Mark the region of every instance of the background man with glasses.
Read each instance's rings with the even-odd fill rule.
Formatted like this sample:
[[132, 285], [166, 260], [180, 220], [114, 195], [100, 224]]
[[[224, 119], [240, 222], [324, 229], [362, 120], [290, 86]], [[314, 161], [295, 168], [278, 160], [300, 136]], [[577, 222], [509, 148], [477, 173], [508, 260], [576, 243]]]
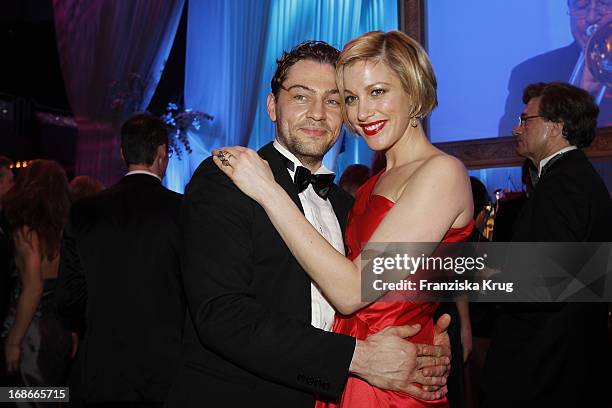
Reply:
[[[502, 305], [493, 332], [484, 375], [485, 407], [572, 407], [581, 406], [598, 407], [611, 406], [610, 373], [606, 359], [607, 347], [607, 303], [513, 303]], [[584, 90], [565, 83], [538, 83], [527, 86], [522, 100], [526, 105], [513, 133], [517, 139], [517, 153], [533, 162], [538, 170], [539, 179], [515, 223], [512, 242], [612, 242], [612, 202], [604, 183], [581, 149], [590, 145], [595, 137], [598, 108], [590, 94]]]
[[[508, 96], [506, 102], [505, 113], [499, 124], [499, 135], [507, 135], [514, 125], [516, 116], [521, 112], [520, 96], [522, 91], [528, 84], [542, 81], [547, 82], [561, 81], [571, 83], [588, 91], [595, 96], [602, 89], [602, 84], [595, 79], [586, 67], [585, 60], [581, 56], [594, 32], [612, 22], [612, 0], [568, 0], [568, 13], [570, 17], [570, 27], [574, 42], [567, 46], [538, 55], [523, 62], [513, 68], [508, 84]], [[599, 127], [612, 126], [612, 89], [608, 89], [600, 103], [600, 111], [598, 122]]]

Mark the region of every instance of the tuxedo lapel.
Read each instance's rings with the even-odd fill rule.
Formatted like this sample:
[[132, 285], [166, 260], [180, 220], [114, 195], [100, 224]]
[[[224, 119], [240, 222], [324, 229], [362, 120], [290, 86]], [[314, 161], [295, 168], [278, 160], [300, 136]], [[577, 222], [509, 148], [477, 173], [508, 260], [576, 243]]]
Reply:
[[303, 214], [304, 212], [301, 202], [298, 195], [297, 189], [292, 180], [287, 169], [280, 156], [280, 154], [274, 147], [272, 142], [259, 149], [258, 154], [269, 163], [271, 169], [276, 181], [287, 193], [298, 207]]
[[[290, 176], [285, 163], [281, 157], [281, 153], [275, 149], [272, 142], [262, 147], [257, 153], [268, 162], [276, 181], [287, 193], [302, 213], [304, 212], [298, 193], [297, 188]], [[310, 322], [312, 311], [310, 286], [311, 282], [310, 278], [304, 270], [299, 266], [300, 275], [294, 275], [299, 277], [304, 285], [303, 306], [304, 313], [303, 317], [305, 322]]]

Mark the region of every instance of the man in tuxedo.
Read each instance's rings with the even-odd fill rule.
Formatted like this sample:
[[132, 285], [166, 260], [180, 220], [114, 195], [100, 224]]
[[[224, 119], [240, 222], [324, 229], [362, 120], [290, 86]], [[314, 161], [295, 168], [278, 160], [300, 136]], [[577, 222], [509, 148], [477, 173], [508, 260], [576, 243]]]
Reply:
[[[418, 347], [403, 339], [419, 331], [410, 327], [389, 328], [363, 341], [330, 332], [334, 316], [333, 309], [293, 256], [261, 207], [241, 192], [216, 166], [210, 158], [199, 166], [187, 188], [181, 216], [181, 230], [183, 239], [182, 268], [188, 304], [194, 323], [186, 332], [183, 348], [183, 363], [166, 405], [172, 407], [313, 407], [316, 396], [334, 399], [340, 397], [349, 371], [383, 388], [402, 389], [419, 396], [444, 393], [439, 387], [448, 368], [446, 357], [440, 357], [443, 349], [436, 346]], [[269, 163], [277, 181], [285, 189], [315, 228], [340, 252], [344, 253], [343, 234], [348, 212], [352, 205], [352, 198], [332, 183], [334, 175], [322, 165], [322, 158], [335, 142], [342, 127], [339, 93], [335, 81], [334, 65], [339, 55], [337, 50], [323, 42], [306, 42], [286, 53], [278, 61], [267, 102], [268, 115], [276, 125], [276, 139], [258, 152]], [[429, 361], [434, 367], [420, 371], [419, 361]], [[419, 382], [437, 387], [422, 389], [412, 384]]]
[[81, 394], [87, 404], [108, 404], [123, 403], [127, 406], [155, 406], [163, 403], [176, 373], [180, 359], [180, 347], [186, 314], [178, 252], [178, 225], [181, 196], [163, 187], [161, 183], [168, 163], [168, 138], [165, 124], [158, 118], [145, 114], [138, 114], [127, 120], [121, 128], [121, 153], [129, 171], [116, 185], [96, 195], [82, 199], [73, 205], [70, 222], [65, 231], [62, 246], [59, 285], [56, 295], [59, 312], [73, 319], [85, 318], [85, 335], [77, 356], [77, 368], [82, 374]]
[[[610, 406], [609, 369], [605, 369], [606, 359], [607, 305], [603, 303], [523, 303], [503, 305], [494, 330], [485, 368], [485, 407], [541, 407]], [[516, 221], [512, 238], [513, 242], [612, 242], [612, 203], [605, 185], [581, 149], [590, 145], [595, 136], [598, 108], [590, 94], [584, 90], [564, 83], [536, 83], [525, 88], [523, 99], [525, 106], [519, 124], [512, 130], [517, 139], [517, 152], [532, 161], [538, 170], [538, 181]]]

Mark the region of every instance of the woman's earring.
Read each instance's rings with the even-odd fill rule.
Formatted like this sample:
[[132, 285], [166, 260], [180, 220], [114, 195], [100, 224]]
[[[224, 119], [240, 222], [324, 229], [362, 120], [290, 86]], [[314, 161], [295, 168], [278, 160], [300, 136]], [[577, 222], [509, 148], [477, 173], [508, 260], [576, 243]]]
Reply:
[[414, 128], [416, 128], [418, 125], [418, 120], [416, 118], [412, 118], [410, 122], [410, 125]]

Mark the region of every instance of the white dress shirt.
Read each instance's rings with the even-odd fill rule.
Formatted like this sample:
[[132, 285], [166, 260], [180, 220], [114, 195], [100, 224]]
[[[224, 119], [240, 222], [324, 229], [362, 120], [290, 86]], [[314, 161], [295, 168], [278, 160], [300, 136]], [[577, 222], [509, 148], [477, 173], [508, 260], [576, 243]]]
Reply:
[[134, 170], [125, 174], [125, 176], [127, 176], [135, 174], [146, 174], [154, 177], [161, 181], [161, 178], [156, 174], [152, 172], [145, 170]]
[[[309, 187], [299, 194], [299, 198], [304, 211], [304, 215], [313, 226], [335, 249], [343, 255], [345, 255], [341, 229], [331, 204], [329, 200], [325, 200], [318, 196], [310, 184]], [[333, 308], [321, 293], [316, 284], [312, 281], [311, 286], [311, 301], [312, 305], [311, 324], [315, 327], [328, 331], [332, 328], [335, 312]], [[276, 149], [283, 155], [293, 162], [295, 166], [303, 166], [299, 160], [276, 140], [272, 143]], [[324, 166], [321, 166], [314, 174], [334, 174]], [[293, 181], [295, 171], [288, 170]]]

